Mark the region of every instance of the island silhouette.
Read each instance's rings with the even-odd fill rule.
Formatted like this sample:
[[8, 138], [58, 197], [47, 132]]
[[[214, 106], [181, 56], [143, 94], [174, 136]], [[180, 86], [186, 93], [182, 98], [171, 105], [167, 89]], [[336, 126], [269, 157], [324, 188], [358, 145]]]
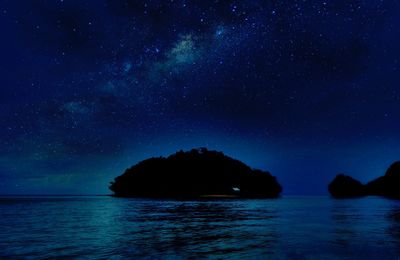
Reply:
[[338, 198], [355, 197], [374, 195], [395, 198], [400, 199], [400, 161], [397, 161], [390, 166], [387, 170], [384, 176], [379, 177], [371, 181], [364, 185], [360, 182], [349, 176], [342, 174], [337, 175], [331, 183], [329, 184], [328, 189], [331, 195]]
[[177, 198], [259, 198], [274, 198], [279, 196], [282, 191], [281, 185], [277, 182], [276, 177], [272, 176], [269, 172], [251, 168], [242, 162], [227, 156], [223, 152], [211, 151], [205, 148], [200, 148], [187, 151], [179, 151], [167, 157], [150, 158], [140, 162], [128, 169], [121, 175], [115, 178], [109, 188], [114, 192], [114, 196], [121, 197]]

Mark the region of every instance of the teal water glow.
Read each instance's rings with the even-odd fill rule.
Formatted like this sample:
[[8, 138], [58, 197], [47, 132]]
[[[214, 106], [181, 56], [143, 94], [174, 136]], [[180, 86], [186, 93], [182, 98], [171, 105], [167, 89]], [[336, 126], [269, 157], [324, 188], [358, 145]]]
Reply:
[[129, 199], [105, 197], [1, 197], [0, 202], [0, 257], [20, 257], [45, 258], [60, 257], [117, 258], [132, 257], [179, 258], [195, 257], [234, 258], [250, 257], [255, 258], [271, 257], [276, 258], [332, 258], [341, 257], [369, 259], [374, 258], [389, 259], [400, 255], [400, 201], [390, 200], [376, 197], [342, 200], [335, 200], [328, 197], [287, 197], [271, 200], [231, 200], [185, 201]]

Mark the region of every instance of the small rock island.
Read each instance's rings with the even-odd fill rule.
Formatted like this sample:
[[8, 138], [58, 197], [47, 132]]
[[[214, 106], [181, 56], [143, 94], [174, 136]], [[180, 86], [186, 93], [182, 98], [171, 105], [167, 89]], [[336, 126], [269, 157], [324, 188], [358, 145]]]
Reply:
[[272, 176], [269, 172], [253, 169], [238, 160], [229, 157], [218, 151], [210, 151], [205, 148], [200, 148], [185, 152], [181, 151], [167, 157], [150, 158], [140, 162], [128, 169], [121, 175], [116, 177], [109, 188], [114, 192], [114, 196], [121, 197], [175, 198], [274, 198], [279, 196], [282, 190], [281, 185], [277, 182], [276, 177]]
[[397, 161], [390, 166], [386, 172], [384, 176], [379, 177], [376, 179], [371, 181], [364, 185], [360, 181], [356, 180], [349, 176], [342, 174], [337, 175], [333, 181], [329, 184], [328, 189], [332, 196], [339, 198], [355, 197], [372, 195], [389, 197], [394, 198], [400, 199], [400, 161]]

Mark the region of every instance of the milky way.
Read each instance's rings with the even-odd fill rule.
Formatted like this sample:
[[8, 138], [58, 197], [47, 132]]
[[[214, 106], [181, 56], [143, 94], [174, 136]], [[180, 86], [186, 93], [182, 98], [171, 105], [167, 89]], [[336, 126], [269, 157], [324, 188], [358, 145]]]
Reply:
[[119, 0], [10, 1], [2, 0], [0, 7], [1, 46], [0, 145], [0, 193], [69, 193], [80, 194], [107, 193], [108, 182], [130, 165], [150, 156], [167, 155], [177, 150], [203, 146], [222, 151], [255, 167], [270, 171], [281, 180], [286, 194], [326, 194], [326, 183], [339, 172], [346, 172], [361, 180], [367, 180], [382, 174], [389, 164], [400, 157], [400, 91], [399, 87], [400, 31], [399, 4], [395, 1], [254, 1], [141, 1]]

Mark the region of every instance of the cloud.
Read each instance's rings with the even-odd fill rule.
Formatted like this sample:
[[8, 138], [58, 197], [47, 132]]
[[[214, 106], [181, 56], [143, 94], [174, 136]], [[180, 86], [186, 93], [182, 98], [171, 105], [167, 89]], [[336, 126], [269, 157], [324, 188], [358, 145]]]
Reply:
[[62, 107], [62, 109], [72, 114], [84, 114], [82, 115], [88, 114], [90, 113], [90, 109], [81, 102], [77, 101], [66, 102]]
[[181, 38], [177, 43], [167, 54], [167, 64], [171, 63], [171, 65], [180, 65], [193, 64], [195, 61], [198, 53], [197, 52], [195, 44], [193, 38], [193, 36], [189, 34], [190, 35], [185, 35], [181, 37]]
[[186, 34], [181, 36], [171, 49], [166, 52], [165, 57], [162, 61], [154, 63], [150, 72], [150, 78], [154, 78], [155, 74], [178, 74], [188, 68], [188, 66], [195, 65], [198, 60], [201, 56], [204, 51], [203, 44], [197, 38], [190, 34]]

